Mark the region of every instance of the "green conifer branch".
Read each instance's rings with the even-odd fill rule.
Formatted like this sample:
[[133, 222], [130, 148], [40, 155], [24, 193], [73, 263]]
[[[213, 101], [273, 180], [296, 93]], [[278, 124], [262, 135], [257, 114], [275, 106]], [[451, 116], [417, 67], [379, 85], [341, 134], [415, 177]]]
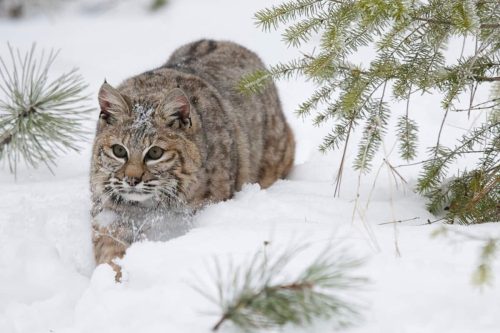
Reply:
[[387, 106], [384, 99], [387, 83], [385, 81], [381, 99], [372, 103], [377, 105], [367, 105], [367, 110], [369, 114], [363, 131], [363, 135], [359, 144], [358, 153], [354, 162], [354, 169], [364, 172], [369, 171], [371, 167], [371, 162], [375, 156], [382, 142], [382, 139], [385, 132], [389, 114]]
[[22, 55], [20, 51], [16, 51], [9, 45], [11, 65], [8, 66], [5, 59], [0, 56], [0, 92], [4, 94], [0, 98], [0, 160], [6, 160], [11, 171], [15, 173], [17, 169], [17, 163], [23, 159], [30, 167], [36, 167], [41, 163], [45, 164], [50, 170], [55, 164], [55, 159], [60, 153], [70, 150], [78, 150], [80, 142], [84, 139], [87, 133], [81, 128], [82, 123], [92, 109], [87, 106], [88, 97], [84, 92], [87, 87], [82, 78], [75, 69], [50, 80], [50, 69], [57, 56], [57, 52], [52, 51], [47, 55], [43, 52], [37, 56], [34, 44], [30, 51]]
[[[330, 99], [336, 87], [328, 86], [324, 86], [314, 92], [313, 95], [304, 102], [300, 104], [296, 112], [299, 116], [303, 117], [307, 116], [322, 103], [327, 103]], [[319, 125], [323, 120], [323, 119], [314, 122]]]
[[[500, 177], [498, 176], [500, 169], [500, 120], [498, 111], [494, 111], [487, 122], [462, 137], [459, 145], [452, 150], [444, 147], [434, 148], [435, 158], [424, 162], [423, 171], [417, 185], [417, 190], [429, 198], [428, 209], [436, 215], [446, 208], [446, 218], [450, 223], [457, 222], [463, 224], [480, 223], [500, 220], [500, 212], [498, 208], [498, 203], [500, 199]], [[461, 156], [476, 153], [482, 154], [476, 169], [464, 172], [456, 177], [446, 181], [447, 170], [452, 161]], [[476, 150], [477, 146], [482, 148]]]
[[399, 146], [400, 156], [407, 161], [413, 160], [417, 153], [417, 144], [418, 136], [417, 138], [418, 127], [415, 121], [411, 119], [405, 115], [400, 117], [397, 126], [397, 130], [398, 138], [400, 143]]
[[[319, 126], [328, 121], [333, 122], [333, 127], [320, 146], [320, 150], [341, 149], [343, 157], [340, 162], [336, 192], [338, 192], [348, 145], [355, 132], [362, 131], [353, 167], [367, 172], [386, 131], [384, 118], [389, 118], [394, 111], [380, 108], [381, 85], [387, 85], [387, 94], [398, 100], [406, 101], [408, 110], [412, 94], [442, 94], [443, 125], [439, 131], [441, 136], [449, 111], [459, 111], [459, 97], [466, 93], [470, 96], [468, 114], [473, 110], [492, 112], [499, 108], [496, 102], [474, 105], [475, 92], [481, 84], [500, 83], [500, 1], [434, 0], [423, 2], [368, 0], [328, 1], [299, 0], [287, 2], [258, 12], [255, 17], [258, 25], [267, 31], [284, 26], [283, 39], [290, 46], [302, 49], [305, 43], [315, 43], [315, 49], [288, 64], [280, 64], [271, 68], [268, 73], [254, 77], [257, 88], [267, 80], [288, 79], [298, 75], [314, 82], [318, 89], [298, 107], [297, 114], [301, 116], [312, 115], [313, 124]], [[457, 158], [473, 151], [483, 151], [477, 157], [492, 162], [487, 150], [500, 149], [491, 143], [496, 141], [496, 128], [491, 128], [483, 134], [481, 126], [469, 132], [455, 148], [451, 149], [442, 146], [439, 139], [435, 147], [430, 150], [431, 158], [424, 163], [417, 190], [429, 197], [429, 209], [434, 212], [446, 206], [460, 192], [458, 183], [445, 183], [449, 173], [449, 168]], [[401, 156], [408, 161], [417, 157], [418, 127], [407, 112], [399, 116], [395, 132]], [[458, 54], [455, 62], [446, 63], [444, 53], [451, 38], [464, 37], [477, 43], [473, 54], [465, 56], [463, 51]], [[472, 186], [472, 179], [489, 189], [493, 183], [485, 165], [479, 163], [477, 167], [480, 173], [462, 171], [458, 176], [466, 186]], [[355, 64], [348, 60], [364, 46], [373, 46], [378, 55], [368, 64]], [[492, 192], [487, 190], [488, 194], [467, 207], [474, 207], [485, 214], [483, 219], [475, 217], [476, 222], [493, 216], [485, 211], [494, 207], [486, 203]], [[455, 210], [457, 219], [473, 221]], [[253, 90], [251, 76], [245, 85]], [[310, 38], [318, 35], [315, 42]], [[447, 216], [451, 219], [451, 209]], [[495, 123], [488, 120], [489, 126]]]
[[268, 70], [260, 70], [250, 73], [242, 78], [238, 84], [237, 90], [244, 94], [261, 92], [272, 80], [289, 79], [302, 73], [307, 65], [305, 61], [301, 59], [297, 59], [284, 64], [278, 64], [273, 66]]
[[292, 1], [289, 1], [277, 6], [272, 6], [271, 8], [258, 11], [255, 15], [258, 25], [262, 27], [263, 30], [267, 31], [277, 28], [279, 24], [284, 24], [297, 18], [303, 16], [310, 16], [320, 9], [323, 1], [321, 0], [296, 0]]
[[303, 43], [308, 41], [314, 33], [318, 33], [321, 28], [323, 27], [326, 20], [326, 18], [314, 17], [309, 19], [303, 20], [287, 28], [283, 34], [284, 41], [290, 46], [296, 47]]
[[329, 246], [297, 275], [292, 278], [285, 273], [292, 262], [307, 249], [308, 244], [275, 252], [257, 251], [249, 262], [239, 265], [230, 262], [226, 270], [219, 261], [215, 262], [214, 282], [216, 286], [216, 293], [210, 293], [205, 285], [195, 286], [196, 290], [220, 307], [221, 315], [211, 330], [216, 331], [228, 321], [245, 330], [280, 327], [286, 324], [303, 325], [309, 324], [316, 319], [327, 319], [342, 327], [357, 323], [360, 319], [360, 303], [347, 300], [344, 295], [355, 292], [367, 283], [366, 279], [355, 275], [354, 271], [362, 264], [361, 260], [350, 257], [343, 249]]

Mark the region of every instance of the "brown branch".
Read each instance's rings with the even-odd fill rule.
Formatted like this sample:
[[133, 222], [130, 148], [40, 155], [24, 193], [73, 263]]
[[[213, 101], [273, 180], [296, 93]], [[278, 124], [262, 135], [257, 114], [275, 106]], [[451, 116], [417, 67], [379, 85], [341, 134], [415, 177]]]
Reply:
[[294, 283], [286, 285], [280, 285], [268, 288], [267, 290], [269, 291], [282, 290], [298, 290], [309, 289], [313, 289], [314, 285], [312, 283], [308, 282], [304, 282], [300, 283]]
[[0, 150], [6, 145], [10, 143], [13, 137], [13, 135], [12, 134], [7, 132], [7, 133], [2, 134], [2, 136], [0, 136]]
[[500, 81], [500, 77], [495, 77], [477, 76], [472, 77], [477, 81], [480, 82], [491, 82]]
[[480, 27], [482, 29], [495, 29], [500, 28], [500, 24], [481, 24]]
[[482, 199], [490, 193], [500, 182], [500, 177], [495, 177], [487, 183], [479, 192], [474, 195], [472, 199], [468, 202], [465, 208], [465, 212], [466, 211], [472, 210], [475, 205]]
[[[426, 22], [434, 24], [438, 24], [452, 26], [456, 25], [453, 22], [429, 18], [417, 17], [413, 17], [414, 20]], [[494, 24], [482, 24], [480, 25], [480, 29], [496, 29], [500, 28], [500, 24], [492, 23]]]
[[228, 314], [224, 314], [219, 320], [213, 327], [212, 330], [213, 332], [217, 331], [220, 327], [229, 317], [229, 315]]
[[[11, 142], [14, 136], [11, 129], [11, 132], [7, 131], [5, 133], [1, 134], [0, 135], [0, 150]], [[18, 115], [19, 118], [25, 118], [29, 117], [33, 114], [37, 113], [36, 105], [35, 105], [21, 111]]]

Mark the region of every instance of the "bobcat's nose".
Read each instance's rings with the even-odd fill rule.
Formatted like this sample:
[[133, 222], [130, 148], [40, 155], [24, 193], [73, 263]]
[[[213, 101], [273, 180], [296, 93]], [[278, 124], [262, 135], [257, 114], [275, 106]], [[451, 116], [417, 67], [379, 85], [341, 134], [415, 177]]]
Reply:
[[135, 186], [140, 183], [144, 174], [144, 170], [142, 166], [138, 163], [130, 163], [126, 166], [125, 171], [124, 180], [127, 184], [131, 186]]
[[133, 186], [135, 186], [141, 182], [142, 176], [141, 178], [133, 177], [125, 177], [125, 179], [124, 179], [128, 185]]

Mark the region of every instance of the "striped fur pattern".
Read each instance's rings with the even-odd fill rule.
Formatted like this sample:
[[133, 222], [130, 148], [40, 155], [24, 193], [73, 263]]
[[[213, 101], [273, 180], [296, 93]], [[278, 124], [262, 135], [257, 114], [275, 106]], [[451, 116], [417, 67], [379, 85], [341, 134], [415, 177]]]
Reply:
[[[130, 213], [139, 214], [159, 210], [184, 212], [194, 210], [206, 204], [228, 199], [246, 183], [258, 183], [264, 188], [287, 175], [293, 163], [294, 149], [294, 138], [283, 114], [275, 86], [271, 83], [262, 93], [246, 96], [234, 90], [242, 76], [264, 67], [259, 58], [246, 48], [230, 42], [202, 40], [180, 47], [163, 66], [128, 79], [116, 88], [104, 82], [99, 93], [101, 112], [94, 143], [91, 168], [92, 214], [94, 218], [94, 237], [96, 263], [110, 262], [115, 257], [121, 257], [132, 240], [130, 228], [124, 221]], [[101, 222], [99, 215], [104, 212], [111, 212], [118, 217], [111, 221]]]

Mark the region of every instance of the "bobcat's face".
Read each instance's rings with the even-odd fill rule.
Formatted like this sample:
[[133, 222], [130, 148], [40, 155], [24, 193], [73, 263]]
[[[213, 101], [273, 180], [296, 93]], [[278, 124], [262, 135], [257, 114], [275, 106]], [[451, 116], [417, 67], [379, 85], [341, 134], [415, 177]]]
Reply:
[[145, 201], [154, 197], [160, 197], [164, 195], [171, 197], [177, 196], [179, 180], [174, 174], [183, 166], [176, 148], [179, 138], [172, 134], [165, 138], [154, 134], [150, 135], [143, 135], [138, 141], [129, 125], [122, 128], [116, 129], [104, 136], [103, 140], [97, 140], [96, 143], [99, 147], [97, 156], [95, 156], [103, 180], [102, 185], [105, 191], [104, 195], [108, 195], [128, 201]]
[[176, 89], [169, 93], [162, 102], [149, 99], [134, 100], [126, 96], [120, 95], [118, 91], [105, 83], [99, 95], [101, 113], [94, 145], [91, 182], [95, 193], [100, 196], [100, 202], [111, 200], [116, 203], [135, 202], [145, 204], [149, 202], [171, 205], [182, 202], [189, 184], [195, 180], [196, 172], [200, 165], [199, 153], [187, 132], [191, 124], [189, 113], [189, 103], [182, 91]]

